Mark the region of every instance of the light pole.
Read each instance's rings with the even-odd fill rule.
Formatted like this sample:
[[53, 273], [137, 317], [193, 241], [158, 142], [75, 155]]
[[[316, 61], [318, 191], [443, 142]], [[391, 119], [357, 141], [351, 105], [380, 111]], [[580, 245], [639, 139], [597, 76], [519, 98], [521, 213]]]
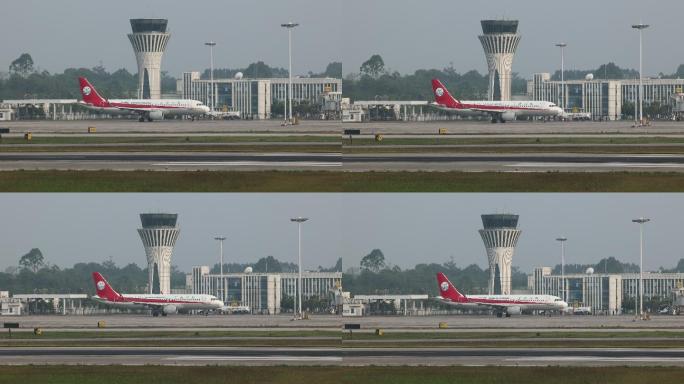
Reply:
[[[288, 29], [288, 38], [289, 46], [288, 50], [289, 54], [289, 76], [288, 97], [286, 101], [286, 109], [289, 100], [289, 122], [292, 123], [292, 30], [300, 24], [297, 23], [290, 22], [282, 24], [280, 26]], [[287, 122], [287, 109], [285, 112], [285, 119]]]
[[560, 237], [555, 240], [560, 241], [561, 247], [561, 293], [563, 301], [567, 302], [566, 297], [565, 290], [564, 265], [564, 244], [567, 240], [567, 238], [565, 237]]
[[646, 24], [641, 23], [633, 25], [632, 26], [633, 29], [639, 29], [639, 124], [643, 125], [643, 70], [643, 30], [650, 26]]
[[214, 76], [213, 61], [214, 63], [213, 56], [213, 49], [216, 45], [216, 43], [212, 41], [208, 42], [206, 42], [205, 45], [210, 47], [210, 77], [211, 99], [211, 112], [213, 113], [215, 109], [215, 104], [214, 95], [215, 97], [214, 88]]
[[639, 293], [639, 303], [640, 301], [639, 310], [639, 314], [643, 319], [643, 224], [644, 224], [650, 221], [650, 219], [641, 217], [642, 218], [634, 219], [631, 221], [640, 225], [640, 270]]
[[219, 241], [220, 247], [220, 278], [219, 280], [221, 289], [220, 290], [220, 294], [222, 302], [225, 298], [224, 297], [223, 291], [224, 292], [223, 288], [224, 284], [223, 279], [223, 243], [225, 239], [226, 241], [226, 237], [222, 236], [218, 236], [214, 238], [215, 240]]
[[301, 225], [309, 218], [299, 217], [291, 218], [291, 222], [296, 222], [298, 225], [298, 288], [297, 292], [298, 296], [298, 312], [295, 318], [299, 317], [301, 320], [302, 316], [302, 267], [301, 244]]
[[561, 103], [561, 107], [565, 113], [566, 107], [565, 87], [564, 80], [564, 50], [566, 46], [567, 48], [567, 43], [558, 43], [555, 45], [561, 49]]

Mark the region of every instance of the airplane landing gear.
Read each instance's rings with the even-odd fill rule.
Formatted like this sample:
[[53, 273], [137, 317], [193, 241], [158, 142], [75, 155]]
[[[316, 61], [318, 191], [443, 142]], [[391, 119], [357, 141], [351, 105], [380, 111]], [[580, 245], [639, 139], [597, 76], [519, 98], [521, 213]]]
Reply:
[[139, 117], [139, 122], [144, 122], [145, 120], [146, 119], [142, 116]]

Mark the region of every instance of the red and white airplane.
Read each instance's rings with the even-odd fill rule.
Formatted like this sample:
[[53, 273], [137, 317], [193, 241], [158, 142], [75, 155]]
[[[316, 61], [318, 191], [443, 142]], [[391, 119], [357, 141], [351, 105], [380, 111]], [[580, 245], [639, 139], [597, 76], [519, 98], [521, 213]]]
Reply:
[[521, 116], [554, 117], [558, 117], [563, 116], [563, 110], [553, 103], [544, 101], [459, 101], [453, 97], [442, 83], [437, 79], [433, 79], [432, 82], [433, 93], [435, 97], [435, 102], [430, 105], [439, 109], [455, 113], [464, 116], [475, 116], [490, 115], [492, 123], [512, 121]]
[[569, 305], [559, 297], [548, 295], [472, 295], [466, 296], [459, 292], [443, 273], [439, 272], [437, 275], [437, 280], [439, 284], [439, 289], [441, 294], [439, 298], [443, 303], [468, 308], [487, 308], [494, 309], [498, 317], [509, 317], [513, 314], [521, 314], [523, 310], [542, 310], [565, 311]]
[[179, 312], [186, 312], [191, 310], [208, 311], [217, 311], [222, 310], [225, 306], [223, 302], [216, 297], [211, 295], [191, 295], [183, 294], [179, 295], [165, 294], [120, 294], [113, 289], [102, 275], [98, 272], [93, 272], [92, 275], [95, 285], [97, 294], [93, 299], [104, 304], [126, 308], [137, 309], [150, 309], [155, 317], [160, 315], [164, 316]]
[[102, 97], [86, 78], [79, 76], [79, 83], [82, 96], [83, 102], [79, 104], [95, 111], [112, 114], [139, 114], [139, 122], [158, 120], [162, 120], [164, 116], [181, 115], [197, 116], [208, 114], [211, 109], [199, 101], [186, 99], [126, 99], [108, 100]]

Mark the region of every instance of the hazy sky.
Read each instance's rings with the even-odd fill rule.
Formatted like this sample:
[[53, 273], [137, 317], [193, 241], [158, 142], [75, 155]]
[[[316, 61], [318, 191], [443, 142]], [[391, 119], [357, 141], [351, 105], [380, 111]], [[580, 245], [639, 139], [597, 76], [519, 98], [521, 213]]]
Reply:
[[0, 199], [0, 210], [3, 214], [0, 224], [0, 269], [17, 264], [19, 257], [33, 247], [41, 248], [48, 262], [64, 267], [78, 262], [103, 261], [111, 257], [119, 266], [133, 262], [141, 266], [146, 264], [144, 250], [136, 230], [140, 225], [139, 212], [163, 212], [178, 213], [181, 232], [172, 262], [187, 272], [193, 265], [210, 265], [218, 261], [218, 245], [212, 238], [218, 234], [226, 234], [225, 259], [229, 262], [253, 263], [263, 256], [272, 255], [280, 260], [295, 262], [297, 253], [297, 227], [288, 218], [299, 215], [312, 217], [303, 227], [303, 255], [305, 268], [313, 269], [320, 265], [331, 266], [342, 256], [345, 268], [358, 266], [360, 259], [374, 248], [381, 248], [389, 263], [405, 268], [420, 263], [442, 263], [451, 259], [463, 267], [473, 263], [486, 267], [486, 254], [478, 230], [482, 228], [480, 214], [510, 212], [520, 214], [519, 228], [523, 230], [513, 262], [527, 272], [540, 265], [552, 266], [559, 262], [559, 246], [554, 238], [568, 236], [566, 257], [567, 263], [593, 263], [604, 257], [614, 256], [625, 262], [638, 262], [638, 226], [630, 220], [643, 215], [654, 219], [646, 227], [646, 247], [645, 268], [672, 267], [684, 256], [680, 243], [684, 210], [684, 194], [236, 194], [3, 194]]
[[529, 273], [535, 266], [552, 266], [560, 263], [560, 247], [555, 238], [566, 235], [566, 263], [594, 263], [605, 257], [613, 256], [625, 262], [639, 262], [638, 226], [630, 220], [644, 215], [654, 220], [645, 226], [646, 246], [644, 268], [673, 267], [684, 254], [680, 242], [684, 212], [684, 194], [413, 194], [346, 195], [343, 221], [345, 229], [344, 268], [358, 267], [360, 259], [374, 248], [380, 248], [389, 263], [398, 265], [403, 268], [430, 262], [443, 263], [453, 257], [455, 262], [462, 267], [475, 263], [483, 267], [487, 266], [487, 256], [478, 230], [482, 228], [481, 213], [515, 213], [520, 215], [519, 227], [522, 231], [513, 263]]
[[126, 68], [133, 73], [137, 73], [135, 57], [127, 35], [131, 30], [129, 18], [159, 17], [169, 19], [169, 28], [172, 35], [161, 68], [177, 76], [185, 71], [209, 68], [209, 50], [203, 43], [213, 39], [218, 44], [215, 50], [215, 67], [245, 68], [249, 63], [261, 60], [272, 66], [288, 67], [287, 32], [279, 25], [291, 20], [302, 24], [293, 32], [293, 74], [306, 74], [309, 70], [321, 73], [329, 62], [341, 60], [339, 21], [341, 2], [325, 0], [268, 0], [248, 1], [200, 0], [188, 2], [155, 0], [120, 0], [114, 1], [68, 0], [52, 1], [38, 0], [0, 1], [3, 16], [0, 25], [0, 36], [3, 36], [0, 52], [0, 71], [7, 71], [11, 62], [24, 52], [30, 53], [38, 66], [51, 72], [59, 72], [68, 67], [93, 67], [101, 62], [109, 70]]
[[560, 68], [560, 51], [553, 44], [560, 41], [567, 42], [566, 57], [566, 68], [591, 69], [611, 61], [625, 67], [638, 68], [638, 33], [630, 27], [641, 20], [653, 26], [644, 33], [644, 74], [673, 73], [679, 64], [684, 63], [684, 50], [676, 48], [681, 46], [684, 1], [678, 0], [659, 0], [654, 2], [631, 0], [562, 0], [496, 0], [476, 1], [454, 0], [426, 0], [422, 1], [402, 0], [345, 0], [344, 15], [343, 61], [345, 73], [357, 72], [362, 62], [375, 53], [381, 54], [387, 67], [405, 73], [421, 68], [445, 68], [451, 61], [458, 72], [474, 69], [484, 73], [487, 69], [486, 61], [478, 36], [481, 32], [480, 19], [512, 18], [520, 20], [521, 41], [512, 69], [526, 77], [535, 72], [550, 72]]
[[1, 194], [0, 209], [3, 219], [0, 225], [0, 269], [17, 264], [20, 257], [33, 247], [40, 248], [48, 262], [64, 267], [80, 262], [101, 262], [111, 257], [118, 266], [135, 263], [142, 267], [146, 266], [145, 252], [137, 231], [141, 226], [139, 213], [178, 213], [181, 231], [171, 262], [187, 272], [193, 265], [212, 265], [219, 261], [219, 249], [214, 237], [219, 234], [227, 236], [224, 246], [224, 262], [254, 263], [263, 256], [272, 255], [282, 261], [297, 262], [297, 226], [288, 219], [297, 216], [308, 216], [312, 219], [302, 226], [303, 264], [305, 268], [330, 267], [342, 256], [339, 195], [277, 194], [255, 194]]

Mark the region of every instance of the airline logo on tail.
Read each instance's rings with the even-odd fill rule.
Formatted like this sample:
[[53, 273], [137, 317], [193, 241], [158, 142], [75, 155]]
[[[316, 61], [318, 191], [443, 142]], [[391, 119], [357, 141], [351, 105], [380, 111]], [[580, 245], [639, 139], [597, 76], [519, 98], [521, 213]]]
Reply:
[[108, 107], [109, 105], [106, 99], [100, 96], [96, 89], [91, 85], [87, 79], [83, 77], [79, 77], [79, 83], [83, 100], [87, 104], [98, 107]]
[[437, 275], [437, 278], [442, 298], [454, 302], [463, 303], [468, 302], [467, 297], [459, 292], [443, 273], [439, 272]]
[[97, 295], [100, 298], [109, 301], [120, 301], [124, 298], [111, 287], [103, 276], [98, 272], [93, 272], [92, 274], [93, 280], [95, 284]]
[[461, 103], [451, 95], [444, 85], [437, 79], [432, 79], [432, 86], [436, 104], [446, 107], [459, 109], [463, 108]]

